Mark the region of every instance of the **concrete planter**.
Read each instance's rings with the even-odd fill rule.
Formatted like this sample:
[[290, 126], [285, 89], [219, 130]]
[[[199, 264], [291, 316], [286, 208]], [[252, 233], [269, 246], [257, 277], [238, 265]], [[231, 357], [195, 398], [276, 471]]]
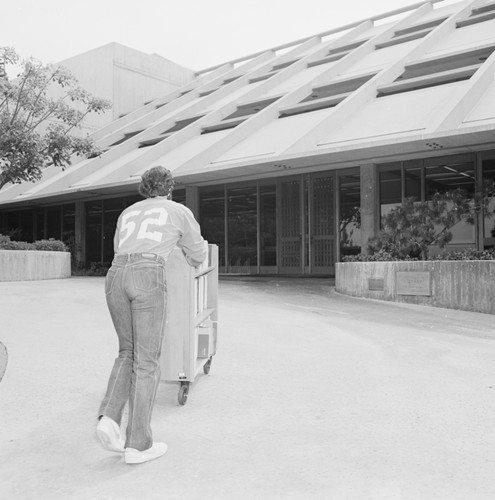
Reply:
[[38, 251], [16, 250], [0, 250], [0, 281], [20, 281], [68, 278], [71, 276], [71, 257], [69, 252]]
[[336, 291], [348, 295], [375, 299], [409, 303], [495, 314], [495, 260], [489, 261], [432, 261], [412, 262], [404, 261], [382, 262], [349, 262], [336, 264]]

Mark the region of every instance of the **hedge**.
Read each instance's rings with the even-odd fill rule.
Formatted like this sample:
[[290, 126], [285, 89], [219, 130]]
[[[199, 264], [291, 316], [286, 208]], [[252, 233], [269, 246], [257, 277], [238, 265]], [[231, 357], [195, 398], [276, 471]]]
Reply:
[[33, 243], [18, 241], [12, 241], [9, 236], [0, 234], [0, 250], [22, 250], [45, 251], [50, 251], [65, 252], [69, 251], [67, 246], [62, 241], [51, 238], [47, 239], [38, 240]]
[[[467, 249], [463, 251], [445, 251], [433, 257], [430, 257], [426, 260], [433, 261], [456, 260], [495, 260], [495, 249], [485, 250]], [[383, 250], [381, 250], [373, 254], [367, 255], [361, 254], [344, 256], [342, 260], [344, 262], [365, 262], [388, 261], [416, 261], [421, 260], [416, 258], [408, 258], [400, 259]]]

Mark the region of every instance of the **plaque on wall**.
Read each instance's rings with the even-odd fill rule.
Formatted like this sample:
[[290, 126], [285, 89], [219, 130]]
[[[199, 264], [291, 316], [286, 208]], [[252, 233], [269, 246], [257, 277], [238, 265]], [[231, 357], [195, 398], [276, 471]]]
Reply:
[[369, 278], [368, 281], [368, 290], [371, 291], [384, 291], [384, 279], [382, 278]]
[[398, 271], [396, 274], [396, 291], [397, 295], [412, 295], [431, 296], [431, 273], [428, 271]]

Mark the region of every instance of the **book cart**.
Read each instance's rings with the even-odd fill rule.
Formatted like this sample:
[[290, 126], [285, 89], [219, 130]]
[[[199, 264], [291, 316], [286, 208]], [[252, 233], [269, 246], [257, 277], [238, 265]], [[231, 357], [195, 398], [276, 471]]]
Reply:
[[201, 371], [205, 374], [209, 373], [213, 357], [216, 352], [217, 339], [218, 303], [218, 246], [208, 244], [208, 257], [201, 266], [194, 268], [188, 264], [180, 248], [174, 249], [167, 260], [167, 286], [168, 290], [166, 323], [161, 356], [161, 377], [162, 381], [179, 383], [178, 401], [181, 406], [187, 402], [190, 385]]

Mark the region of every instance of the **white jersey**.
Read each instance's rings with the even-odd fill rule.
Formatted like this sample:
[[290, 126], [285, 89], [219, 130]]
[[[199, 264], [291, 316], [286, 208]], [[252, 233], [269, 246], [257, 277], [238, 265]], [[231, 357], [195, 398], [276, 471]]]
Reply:
[[183, 249], [190, 264], [199, 265], [204, 261], [207, 255], [207, 248], [205, 240], [201, 236], [200, 228], [191, 211], [185, 206], [162, 197], [144, 199], [123, 210], [118, 220], [114, 241], [114, 250], [116, 255], [135, 253], [154, 253], [166, 259], [174, 247], [178, 246]]

